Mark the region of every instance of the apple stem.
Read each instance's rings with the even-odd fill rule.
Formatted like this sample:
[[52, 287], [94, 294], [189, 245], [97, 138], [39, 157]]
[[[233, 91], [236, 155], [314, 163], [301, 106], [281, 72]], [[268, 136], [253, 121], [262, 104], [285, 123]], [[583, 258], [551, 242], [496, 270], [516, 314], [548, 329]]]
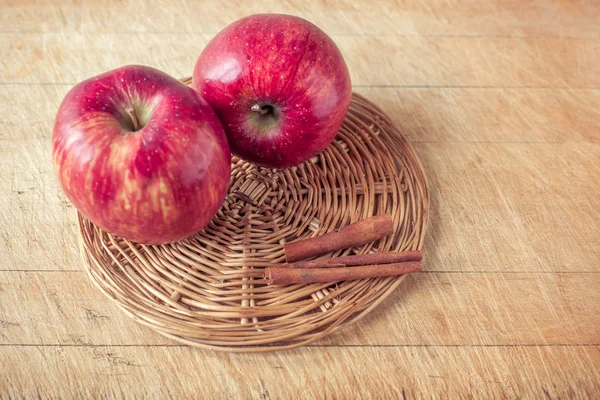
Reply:
[[133, 107], [128, 107], [126, 110], [126, 111], [131, 119], [131, 120], [133, 124], [133, 130], [134, 132], [139, 130], [140, 128], [140, 124], [137, 116]]
[[270, 111], [268, 107], [262, 107], [258, 104], [256, 104], [251, 107], [251, 110], [260, 114], [263, 115], [267, 114]]

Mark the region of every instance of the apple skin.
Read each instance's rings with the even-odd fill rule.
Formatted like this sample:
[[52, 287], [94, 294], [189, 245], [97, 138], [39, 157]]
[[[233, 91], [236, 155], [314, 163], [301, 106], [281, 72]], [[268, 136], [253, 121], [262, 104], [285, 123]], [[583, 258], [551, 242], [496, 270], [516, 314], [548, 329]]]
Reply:
[[[107, 232], [144, 244], [162, 244], [180, 240], [201, 230], [213, 217], [220, 207], [228, 189], [231, 163], [229, 146], [221, 124], [213, 110], [199, 94], [174, 78], [153, 68], [142, 66], [125, 66], [79, 83], [68, 92], [57, 113], [52, 141], [54, 166], [61, 185], [70, 201], [87, 218]], [[134, 131], [131, 109], [137, 119], [138, 130]]]
[[284, 168], [300, 164], [320, 152], [331, 143], [343, 121], [350, 104], [352, 88], [348, 70], [341, 53], [335, 43], [315, 25], [299, 17], [276, 14], [257, 14], [238, 20], [216, 35], [202, 52], [195, 66], [192, 85], [210, 103], [222, 122], [233, 153], [260, 166], [275, 168]]

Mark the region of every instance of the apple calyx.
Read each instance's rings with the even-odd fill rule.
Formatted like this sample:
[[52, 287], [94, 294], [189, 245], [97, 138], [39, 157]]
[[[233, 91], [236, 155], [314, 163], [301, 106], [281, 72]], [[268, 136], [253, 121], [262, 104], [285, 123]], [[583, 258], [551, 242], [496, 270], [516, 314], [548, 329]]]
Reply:
[[135, 132], [141, 129], [142, 127], [139, 120], [135, 110], [134, 107], [129, 107], [125, 108], [127, 109], [125, 110], [131, 121], [132, 127], [132, 131]]
[[270, 104], [262, 103], [258, 103], [251, 106], [250, 121], [255, 125], [259, 132], [266, 133], [271, 132], [279, 126], [280, 120], [280, 113], [277, 108], [277, 107]]
[[262, 105], [258, 104], [256, 104], [251, 107], [251, 110], [258, 113], [262, 115], [270, 114], [274, 114], [274, 107], [270, 105], [266, 104]]

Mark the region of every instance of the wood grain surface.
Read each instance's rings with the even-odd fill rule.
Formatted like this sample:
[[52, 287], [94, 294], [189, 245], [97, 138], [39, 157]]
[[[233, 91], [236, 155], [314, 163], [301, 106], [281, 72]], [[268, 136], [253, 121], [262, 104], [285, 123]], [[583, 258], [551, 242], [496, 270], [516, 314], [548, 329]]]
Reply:
[[[600, 1], [433, 0], [310, 2], [293, 0], [261, 2], [185, 1], [0, 0], [0, 301], [0, 398], [371, 398], [600, 398], [600, 22]], [[411, 277], [365, 319], [307, 348], [275, 354], [229, 355], [184, 347], [135, 323], [90, 284], [78, 255], [76, 213], [60, 190], [51, 165], [50, 139], [55, 111], [69, 88], [80, 80], [123, 65], [137, 63], [155, 66], [176, 77], [189, 76], [199, 52], [215, 33], [237, 18], [256, 12], [286, 12], [309, 18], [332, 36], [346, 57], [355, 90], [381, 106], [415, 147], [423, 162], [432, 189], [431, 221], [424, 248], [424, 272]]]

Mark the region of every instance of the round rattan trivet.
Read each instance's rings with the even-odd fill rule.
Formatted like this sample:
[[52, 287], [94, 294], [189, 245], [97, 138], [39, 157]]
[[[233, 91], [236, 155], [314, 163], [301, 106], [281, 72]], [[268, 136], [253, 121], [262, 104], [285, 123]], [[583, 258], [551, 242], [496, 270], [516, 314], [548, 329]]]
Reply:
[[233, 157], [229, 194], [219, 212], [204, 230], [185, 240], [168, 245], [148, 246], [130, 242], [104, 232], [83, 217], [79, 217], [83, 254], [92, 281], [133, 319], [168, 337], [193, 346], [216, 350], [240, 352], [283, 350], [305, 345], [364, 316], [390, 294], [402, 282], [403, 277], [380, 278], [325, 284], [267, 286], [262, 278], [263, 267], [284, 262], [283, 243], [322, 234], [366, 217], [387, 212], [392, 213], [396, 228], [395, 234], [374, 244], [336, 252], [334, 256], [396, 250], [413, 250], [421, 248], [426, 227], [429, 198], [425, 177], [420, 163], [413, 150], [380, 109], [360, 95], [354, 94], [349, 112], [334, 142], [319, 155], [297, 167], [285, 170], [273, 170], [260, 168]]

